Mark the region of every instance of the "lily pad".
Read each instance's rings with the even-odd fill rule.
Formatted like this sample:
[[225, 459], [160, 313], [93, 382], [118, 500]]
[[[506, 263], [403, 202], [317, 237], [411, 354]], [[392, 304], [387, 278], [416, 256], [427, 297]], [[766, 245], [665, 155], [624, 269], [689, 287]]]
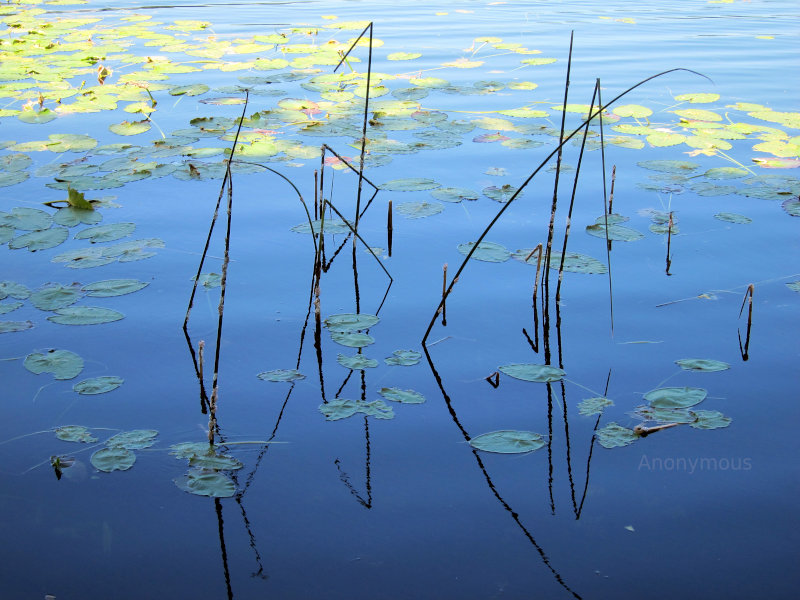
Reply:
[[105, 393], [114, 390], [121, 386], [124, 381], [121, 377], [115, 376], [100, 376], [93, 378], [84, 380], [74, 385], [73, 390], [79, 394], [88, 395], [93, 395]]
[[700, 388], [678, 387], [670, 387], [666, 388], [660, 388], [649, 392], [644, 395], [644, 399], [652, 406], [658, 408], [685, 408], [693, 406], [700, 403], [707, 396], [707, 390]]
[[[607, 273], [607, 267], [597, 259], [586, 255], [568, 252], [564, 260], [564, 271], [569, 272], [589, 274], [603, 274]], [[539, 259], [537, 254], [531, 256], [533, 248], [523, 248], [511, 254], [512, 258], [526, 264], [537, 266]], [[561, 252], [556, 251], [552, 251], [550, 261], [551, 268], [558, 269], [561, 262]]]
[[660, 423], [690, 423], [696, 419], [687, 408], [658, 408], [647, 405], [636, 407], [634, 414], [643, 419]]
[[731, 418], [725, 416], [721, 413], [717, 411], [696, 410], [698, 411], [691, 411], [696, 420], [690, 423], [690, 426], [697, 429], [714, 429], [727, 427], [732, 422]]
[[[471, 259], [486, 262], [499, 263], [507, 261], [511, 257], [511, 253], [502, 245], [492, 242], [481, 242], [472, 254]], [[460, 253], [467, 256], [475, 245], [474, 241], [466, 243], [460, 244], [456, 247]]]
[[784, 211], [790, 215], [796, 217], [800, 217], [800, 199], [787, 199], [781, 205]]
[[395, 350], [392, 356], [385, 358], [385, 363], [389, 365], [398, 366], [412, 366], [419, 363], [422, 355], [419, 352], [411, 350]]
[[621, 426], [613, 422], [596, 431], [595, 435], [600, 445], [606, 448], [612, 448], [626, 446], [637, 440], [639, 436], [632, 430]]
[[74, 239], [88, 239], [92, 243], [115, 241], [132, 234], [136, 227], [134, 223], [116, 223], [112, 224], [102, 225], [87, 228], [82, 230], [75, 234]]
[[48, 373], [52, 373], [57, 380], [66, 380], [74, 378], [83, 370], [84, 362], [80, 356], [70, 351], [50, 349], [45, 353], [31, 353], [25, 359], [23, 364], [26, 369], [35, 374]]
[[395, 179], [385, 183], [380, 186], [381, 190], [396, 191], [418, 191], [435, 189], [442, 186], [438, 183], [431, 179], [423, 178], [405, 178], [403, 179]]
[[61, 208], [53, 215], [53, 220], [56, 224], [68, 227], [72, 227], [80, 224], [93, 225], [99, 223], [103, 218], [102, 214], [94, 210], [82, 209], [70, 206]]
[[290, 382], [305, 379], [305, 375], [301, 374], [297, 369], [278, 369], [260, 373], [256, 376], [262, 380], [274, 382]]
[[408, 404], [419, 404], [425, 402], [425, 397], [421, 394], [413, 390], [402, 390], [398, 388], [384, 388], [386, 387], [380, 389], [379, 393], [386, 399], [391, 401]]
[[378, 366], [378, 360], [368, 358], [360, 354], [357, 354], [353, 356], [347, 356], [339, 353], [337, 357], [337, 362], [348, 369], [355, 370], [362, 370], [368, 368], [373, 368]]
[[141, 134], [149, 130], [151, 126], [149, 121], [142, 121], [134, 122], [124, 121], [110, 126], [109, 127], [110, 131], [118, 135], [128, 136]]
[[366, 402], [358, 400], [357, 401], [345, 399], [336, 399], [318, 406], [320, 411], [328, 421], [340, 420], [351, 416], [357, 413], [361, 413], [367, 416], [373, 416], [379, 419], [392, 419], [394, 415], [392, 408], [388, 406], [381, 400]]
[[579, 410], [579, 414], [587, 416], [598, 414], [601, 414], [607, 406], [613, 406], [614, 402], [604, 397], [593, 397], [581, 401], [578, 406]]
[[495, 453], [511, 454], [528, 453], [542, 448], [546, 442], [541, 434], [528, 431], [506, 430], [501, 430], [483, 434], [473, 438], [468, 442], [472, 447], [483, 451]]
[[535, 382], [548, 382], [559, 381], [565, 376], [565, 372], [561, 369], [547, 365], [533, 364], [512, 364], [499, 367], [499, 371], [513, 378], [526, 381]]
[[333, 341], [344, 346], [355, 348], [362, 348], [374, 343], [374, 338], [368, 334], [356, 332], [343, 333], [341, 332], [331, 332], [331, 337]]
[[226, 475], [217, 471], [211, 471], [199, 468], [191, 470], [185, 475], [173, 480], [177, 487], [182, 490], [195, 495], [219, 498], [232, 497], [236, 491], [235, 483]]
[[377, 316], [364, 313], [357, 314], [347, 313], [343, 313], [330, 316], [323, 320], [325, 325], [331, 332], [344, 333], [350, 333], [370, 328], [378, 323], [380, 319]]
[[651, 160], [647, 161], [637, 162], [638, 166], [647, 169], [666, 173], [687, 174], [697, 169], [700, 165], [691, 161], [671, 160]]
[[791, 290], [800, 293], [800, 281], [794, 281], [796, 282], [792, 282], [786, 283], [786, 286]]
[[490, 186], [483, 189], [482, 193], [489, 198], [501, 203], [507, 203], [518, 191], [519, 188], [506, 184], [500, 187], [496, 186]]
[[682, 369], [691, 371], [708, 372], [713, 372], [726, 370], [731, 367], [728, 363], [716, 360], [708, 359], [680, 359], [675, 361]]
[[106, 441], [106, 446], [110, 448], [139, 449], [151, 447], [155, 443], [155, 439], [158, 434], [158, 430], [132, 430], [114, 435]]
[[55, 310], [56, 315], [46, 318], [51, 322], [68, 325], [88, 325], [108, 323], [120, 320], [124, 318], [123, 314], [111, 309], [99, 307], [82, 307], [68, 307]]
[[63, 286], [59, 284], [54, 284], [36, 291], [30, 296], [30, 300], [34, 307], [40, 310], [51, 311], [66, 307], [75, 303], [82, 295], [80, 288], [73, 286]]
[[24, 305], [23, 302], [18, 301], [16, 302], [0, 303], [0, 315], [7, 314], [16, 310]]
[[321, 231], [327, 234], [339, 234], [350, 233], [351, 230], [345, 222], [334, 219], [325, 219], [323, 224], [322, 220], [318, 220], [312, 221], [310, 225], [308, 222], [297, 225], [291, 228], [291, 231], [299, 233], [318, 233]]
[[33, 231], [13, 238], [9, 243], [9, 248], [14, 249], [18, 249], [26, 247], [30, 251], [37, 251], [52, 248], [61, 244], [68, 238], [68, 229], [63, 227], [55, 227], [41, 231]]
[[6, 225], [18, 230], [33, 231], [45, 230], [51, 227], [52, 221], [52, 216], [45, 211], [38, 209], [23, 207], [15, 207], [8, 213], [0, 213], [0, 225]]
[[444, 209], [443, 205], [439, 203], [423, 202], [410, 202], [402, 203], [397, 206], [396, 211], [401, 214], [410, 219], [417, 219], [426, 217], [441, 213]]
[[87, 427], [75, 425], [58, 426], [55, 430], [55, 434], [58, 439], [65, 441], [85, 443], [93, 443], [98, 441], [98, 439], [90, 434]]
[[715, 218], [722, 221], [738, 224], [747, 224], [752, 223], [752, 219], [743, 215], [738, 214], [734, 213], [722, 212], [724, 213], [718, 213], [714, 215]]
[[10, 281], [2, 281], [0, 284], [0, 299], [5, 299], [6, 297], [10, 297], [21, 300], [29, 299], [31, 292], [25, 285]]
[[116, 470], [124, 471], [130, 469], [135, 462], [136, 458], [135, 454], [126, 448], [115, 447], [111, 448], [106, 447], [97, 451], [91, 456], [91, 462], [94, 467], [100, 471], [105, 472], [112, 472]]
[[149, 285], [149, 282], [145, 282], [134, 279], [112, 279], [95, 282], [85, 285], [81, 288], [83, 291], [88, 292], [87, 296], [94, 297], [114, 297], [124, 295], [138, 291]]
[[0, 333], [6, 333], [17, 332], [26, 330], [30, 329], [34, 327], [34, 323], [29, 320], [27, 321], [0, 321]]
[[586, 231], [592, 236], [615, 241], [624, 241], [628, 242], [643, 239], [644, 235], [637, 231], [626, 226], [615, 224], [609, 224], [607, 228], [603, 223], [597, 223], [586, 227]]
[[479, 195], [471, 190], [466, 188], [454, 187], [445, 187], [431, 191], [431, 195], [438, 200], [457, 203], [463, 200], [468, 200], [473, 201], [478, 199]]

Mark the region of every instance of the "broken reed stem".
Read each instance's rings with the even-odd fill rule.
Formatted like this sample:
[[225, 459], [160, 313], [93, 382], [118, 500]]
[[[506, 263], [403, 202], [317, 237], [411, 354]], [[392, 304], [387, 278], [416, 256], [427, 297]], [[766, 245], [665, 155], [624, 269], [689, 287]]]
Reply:
[[390, 258], [392, 255], [392, 249], [393, 227], [393, 217], [392, 208], [393, 210], [392, 200], [389, 200], [388, 204], [387, 223], [387, 233], [388, 255]]
[[616, 165], [613, 165], [612, 169], [611, 184], [609, 196], [608, 207], [608, 214], [613, 214], [613, 207], [612, 209], [613, 204], [615, 184], [616, 172]]
[[670, 251], [671, 245], [671, 238], [674, 221], [673, 218], [673, 213], [671, 210], [669, 214], [668, 229], [667, 251], [666, 258], [666, 273], [669, 277], [671, 275], [670, 271], [671, 263]]
[[446, 327], [446, 305], [445, 301], [447, 288], [447, 273], [448, 265], [446, 262], [443, 266], [442, 296], [442, 325]]
[[540, 272], [541, 271], [542, 255], [543, 246], [540, 242], [529, 254], [525, 259], [526, 264], [532, 256], [536, 253], [538, 253], [538, 258], [537, 262], [536, 273], [534, 281], [532, 300], [534, 308], [535, 308], [537, 296]]
[[653, 433], [666, 429], [678, 426], [681, 423], [669, 423], [660, 425], [649, 427], [641, 425], [636, 425], [633, 429], [634, 433], [641, 437], [645, 437]]
[[484, 379], [494, 388], [497, 389], [499, 386], [500, 381], [499, 378], [499, 373], [500, 372], [496, 371], [491, 374]]
[[749, 359], [749, 345], [751, 332], [752, 318], [753, 300], [754, 284], [750, 284], [746, 290], [739, 316], [741, 318], [745, 303], [749, 303], [748, 310], [748, 315], [746, 335], [744, 346], [742, 346], [741, 337], [739, 333], [739, 340], [740, 352], [743, 360], [746, 361]]

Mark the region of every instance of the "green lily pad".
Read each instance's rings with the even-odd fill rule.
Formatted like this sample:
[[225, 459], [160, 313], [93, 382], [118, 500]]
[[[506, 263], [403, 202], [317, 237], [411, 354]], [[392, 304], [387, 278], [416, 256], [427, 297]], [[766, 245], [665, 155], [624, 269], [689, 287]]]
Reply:
[[204, 455], [208, 453], [215, 453], [218, 447], [205, 441], [203, 442], [184, 442], [173, 445], [169, 447], [169, 454], [174, 456], [179, 459], [189, 459], [193, 456], [198, 455]]
[[85, 443], [93, 443], [98, 441], [98, 439], [90, 434], [88, 428], [83, 426], [71, 425], [57, 427], [55, 430], [55, 434], [58, 439], [65, 441]]
[[333, 341], [344, 346], [355, 348], [362, 348], [374, 343], [374, 338], [367, 334], [356, 332], [343, 333], [334, 331], [330, 333]]
[[24, 302], [16, 301], [18, 302], [0, 303], [0, 315], [7, 314], [16, 310], [24, 305]]
[[546, 443], [542, 435], [537, 433], [527, 431], [507, 430], [501, 430], [483, 434], [473, 438], [468, 442], [472, 447], [483, 451], [495, 453], [511, 454], [528, 453], [542, 448]]
[[121, 377], [115, 376], [101, 376], [81, 381], [73, 386], [73, 390], [79, 394], [88, 395], [93, 395], [105, 393], [114, 390], [121, 386], [124, 381]]
[[647, 135], [646, 139], [648, 143], [655, 147], [667, 147], [677, 145], [682, 143], [685, 141], [686, 137], [680, 134], [669, 132], [656, 131]]
[[176, 486], [180, 489], [184, 491], [195, 495], [219, 498], [232, 497], [236, 491], [235, 483], [226, 475], [217, 471], [210, 471], [203, 469], [192, 469], [185, 475], [173, 480]]
[[650, 116], [654, 113], [652, 110], [644, 106], [633, 104], [629, 104], [627, 105], [621, 105], [614, 108], [612, 112], [621, 117], [645, 118]]
[[471, 190], [466, 188], [454, 187], [446, 187], [437, 189], [431, 191], [431, 195], [435, 198], [443, 201], [456, 203], [465, 200], [473, 201], [478, 199], [479, 195]]
[[700, 165], [691, 161], [671, 160], [650, 160], [636, 163], [641, 167], [647, 169], [666, 173], [687, 174], [697, 169]]
[[547, 365], [533, 364], [511, 364], [498, 367], [498, 370], [511, 377], [517, 379], [532, 382], [548, 382], [559, 381], [565, 376], [565, 372], [561, 369]]
[[398, 366], [412, 366], [419, 363], [422, 355], [419, 352], [411, 350], [397, 350], [393, 352], [392, 356], [385, 358], [384, 362], [389, 365]]
[[386, 405], [383, 401], [379, 400], [368, 402], [343, 399], [336, 399], [319, 406], [320, 411], [328, 421], [335, 421], [347, 418], [357, 413], [361, 413], [367, 416], [373, 416], [379, 419], [391, 419], [395, 417], [392, 408]]
[[690, 426], [697, 429], [714, 429], [727, 427], [731, 423], [732, 419], [717, 411], [696, 410], [698, 411], [691, 411], [696, 420], [690, 423]]
[[634, 431], [613, 422], [596, 431], [595, 435], [600, 445], [606, 448], [612, 448], [626, 446], [636, 441], [638, 437]]
[[17, 116], [20, 121], [31, 124], [41, 124], [49, 122], [55, 119], [58, 116], [56, 112], [47, 108], [44, 108], [38, 111], [31, 109], [21, 111]]
[[683, 118], [689, 120], [710, 121], [714, 122], [723, 120], [722, 116], [715, 112], [703, 109], [685, 109], [683, 110], [677, 110], [673, 112]]
[[489, 198], [501, 203], [506, 203], [518, 192], [518, 188], [507, 184], [499, 187], [497, 186], [490, 186], [483, 189], [482, 193]]
[[74, 239], [88, 239], [92, 243], [115, 241], [132, 234], [136, 227], [134, 223], [116, 223], [112, 224], [102, 225], [87, 228], [82, 230], [75, 234]]
[[397, 179], [386, 182], [379, 187], [383, 190], [394, 191], [418, 191], [435, 189], [442, 186], [438, 183], [431, 179], [423, 178], [405, 178], [403, 179]]
[[615, 241], [636, 241], [644, 238], [644, 235], [633, 229], [622, 225], [614, 224], [609, 224], [607, 228], [603, 223], [597, 223], [586, 227], [586, 231], [592, 236]]
[[345, 222], [334, 219], [325, 219], [323, 224], [322, 220], [318, 220], [312, 221], [310, 225], [308, 222], [297, 225], [291, 228], [291, 231], [299, 233], [318, 233], [321, 231], [327, 234], [341, 234], [350, 233], [351, 230]]
[[27, 299], [31, 296], [31, 292], [25, 285], [10, 281], [2, 281], [0, 284], [0, 299], [5, 299], [6, 297], [10, 297], [21, 300]]
[[378, 366], [378, 360], [371, 359], [359, 354], [352, 356], [347, 356], [342, 354], [338, 354], [337, 361], [340, 365], [352, 370], [362, 370], [368, 368], [373, 368]]
[[305, 379], [305, 375], [301, 374], [297, 369], [278, 369], [266, 372], [262, 372], [257, 375], [258, 378], [262, 380], [274, 382], [290, 382]]
[[122, 448], [130, 450], [148, 448], [153, 445], [158, 434], [158, 430], [132, 430], [114, 435], [106, 441], [106, 446], [110, 448]]
[[35, 374], [48, 373], [52, 373], [57, 380], [66, 380], [74, 378], [83, 370], [84, 362], [80, 356], [70, 351], [50, 349], [45, 353], [31, 353], [25, 359], [23, 364], [26, 369]]
[[693, 406], [700, 403], [706, 397], [707, 393], [706, 389], [683, 387], [670, 387], [666, 388], [660, 388], [649, 392], [644, 395], [644, 399], [652, 406], [658, 408], [685, 408]]
[[[492, 242], [481, 242], [470, 258], [472, 259], [485, 262], [499, 263], [507, 261], [511, 257], [511, 253], [502, 245]], [[475, 245], [474, 241], [457, 245], [458, 251], [466, 257]]]
[[752, 219], [743, 215], [738, 214], [734, 213], [722, 212], [714, 215], [715, 218], [719, 220], [736, 224], [747, 224], [752, 223]]
[[190, 85], [177, 86], [169, 90], [169, 94], [173, 96], [179, 96], [183, 95], [190, 96], [195, 96], [204, 94], [210, 89], [208, 85], [204, 84], [192, 84]]
[[53, 223], [67, 227], [72, 227], [79, 224], [93, 225], [99, 223], [103, 218], [102, 214], [94, 210], [81, 209], [70, 206], [69, 207], [59, 208], [57, 212], [53, 215]]
[[34, 307], [40, 310], [50, 311], [66, 307], [75, 303], [82, 295], [80, 288], [73, 286], [63, 286], [59, 284], [55, 284], [42, 288], [31, 294], [30, 300]]
[[598, 414], [601, 414], [607, 406], [613, 406], [614, 402], [604, 397], [593, 397], [581, 401], [578, 406], [579, 410], [579, 414], [587, 416]]
[[555, 58], [533, 58], [529, 59], [521, 60], [521, 63], [526, 65], [537, 66], [549, 64], [556, 62], [558, 60]]
[[0, 225], [10, 226], [15, 229], [27, 231], [34, 231], [45, 230], [51, 227], [52, 221], [52, 216], [43, 210], [23, 207], [15, 207], [8, 213], [0, 213]]
[[788, 213], [791, 216], [800, 217], [800, 199], [786, 199], [781, 205], [784, 211]]
[[[603, 274], [607, 273], [607, 267], [597, 259], [586, 255], [568, 252], [564, 260], [564, 271], [569, 272], [589, 274]], [[511, 254], [512, 258], [526, 264], [536, 266], [539, 261], [538, 254], [531, 256], [533, 248], [523, 248]], [[550, 264], [551, 268], [558, 269], [561, 261], [561, 252], [555, 251], [551, 251], [551, 255]]]
[[713, 372], [726, 370], [731, 367], [728, 363], [716, 360], [708, 359], [680, 359], [675, 361], [682, 369], [691, 371], [708, 372]]
[[34, 327], [34, 323], [29, 320], [27, 321], [0, 321], [0, 333], [6, 333], [17, 332], [26, 330], [30, 329]]
[[105, 472], [112, 472], [116, 470], [124, 471], [130, 469], [135, 462], [136, 458], [135, 454], [126, 448], [115, 448], [104, 448], [97, 451], [92, 455], [90, 460], [93, 466], [100, 471]]
[[68, 307], [55, 310], [56, 315], [46, 318], [51, 322], [68, 325], [88, 325], [108, 323], [120, 320], [124, 318], [123, 314], [111, 309], [99, 307], [82, 307]]
[[145, 282], [134, 279], [112, 279], [95, 282], [85, 285], [81, 288], [83, 291], [88, 292], [87, 296], [94, 297], [114, 297], [129, 294], [140, 290], [149, 285], [149, 282]]
[[14, 249], [19, 249], [27, 247], [28, 251], [35, 251], [49, 249], [59, 245], [68, 239], [69, 229], [62, 227], [54, 227], [49, 229], [41, 231], [32, 231], [16, 237], [9, 242], [9, 248]]
[[237, 470], [243, 468], [243, 463], [233, 457], [226, 455], [216, 455], [213, 450], [209, 453], [203, 454], [194, 454], [189, 459], [189, 466], [194, 467], [212, 470]]
[[395, 52], [389, 54], [386, 58], [393, 61], [399, 61], [412, 60], [418, 58], [423, 55], [419, 53], [401, 52]]
[[22, 171], [11, 171], [9, 172], [0, 172], [0, 187], [6, 187], [15, 185], [24, 181], [29, 178], [29, 173]]
[[379, 393], [386, 399], [391, 401], [408, 404], [419, 404], [425, 402], [425, 397], [421, 394], [413, 390], [402, 390], [398, 388], [384, 388], [386, 387], [380, 389]]
[[735, 167], [719, 167], [707, 170], [704, 174], [705, 177], [712, 179], [734, 179], [744, 177], [750, 174], [747, 170]]
[[364, 313], [357, 314], [347, 313], [343, 313], [330, 316], [323, 320], [325, 325], [331, 332], [342, 333], [350, 333], [362, 330], [368, 329], [377, 324], [380, 320], [377, 316]]
[[673, 97], [677, 101], [684, 101], [692, 103], [710, 103], [719, 100], [720, 95], [715, 93], [686, 93], [688, 94], [683, 94]]
[[440, 213], [444, 210], [444, 206], [439, 203], [423, 202], [408, 202], [397, 205], [396, 210], [399, 213], [410, 219], [416, 219], [428, 217]]
[[136, 122], [122, 121], [124, 122], [110, 125], [109, 130], [114, 134], [126, 136], [137, 135], [150, 130], [151, 126], [150, 121], [140, 121]]

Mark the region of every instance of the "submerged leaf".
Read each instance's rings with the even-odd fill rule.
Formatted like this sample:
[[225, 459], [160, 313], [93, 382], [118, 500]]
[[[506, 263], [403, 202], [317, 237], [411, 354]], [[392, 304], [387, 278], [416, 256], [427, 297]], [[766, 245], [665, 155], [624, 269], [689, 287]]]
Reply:
[[357, 314], [349, 313], [342, 313], [329, 316], [324, 321], [325, 326], [332, 332], [343, 333], [350, 333], [370, 328], [378, 323], [380, 319], [377, 316], [364, 313]]
[[58, 439], [72, 442], [91, 443], [98, 442], [97, 438], [91, 435], [87, 427], [74, 425], [56, 427], [55, 434]]
[[134, 279], [110, 279], [96, 282], [83, 286], [82, 290], [88, 292], [87, 296], [94, 297], [115, 297], [135, 292], [149, 285], [149, 282], [144, 282]]
[[[499, 263], [507, 261], [511, 257], [511, 253], [502, 245], [492, 242], [481, 242], [472, 254], [471, 259], [486, 262]], [[468, 255], [475, 245], [474, 241], [466, 243], [460, 244], [456, 247], [460, 253], [464, 255]]]
[[353, 356], [347, 356], [342, 354], [338, 354], [337, 359], [338, 363], [347, 368], [353, 370], [362, 370], [366, 368], [373, 368], [378, 366], [378, 360], [368, 358], [360, 354], [357, 354]]
[[351, 416], [357, 413], [362, 413], [366, 416], [373, 416], [379, 419], [392, 419], [394, 415], [392, 408], [388, 406], [381, 400], [366, 402], [360, 400], [337, 399], [320, 405], [319, 409], [328, 421], [340, 420]]
[[397, 179], [386, 182], [379, 187], [383, 190], [396, 191], [418, 191], [435, 189], [442, 186], [438, 183], [431, 179], [423, 178], [405, 178], [403, 179]]
[[501, 430], [483, 434], [473, 438], [468, 442], [472, 447], [483, 451], [497, 453], [512, 454], [532, 452], [541, 448], [546, 444], [542, 435], [537, 433], [527, 431], [507, 430]]
[[547, 365], [533, 364], [511, 364], [498, 367], [500, 371], [513, 378], [533, 382], [551, 382], [561, 380], [566, 373], [561, 369]]
[[124, 318], [123, 314], [111, 309], [99, 307], [82, 307], [68, 307], [55, 310], [56, 315], [46, 318], [51, 322], [68, 325], [87, 325], [108, 323], [120, 320]]
[[593, 397], [581, 401], [578, 406], [579, 410], [579, 414], [587, 416], [598, 414], [602, 414], [603, 410], [608, 406], [613, 406], [614, 402], [604, 397]]
[[231, 497], [236, 493], [236, 487], [232, 480], [226, 475], [217, 471], [210, 471], [203, 469], [192, 469], [185, 475], [173, 480], [177, 487], [182, 490], [195, 495], [213, 497], [218, 498]]
[[696, 410], [698, 411], [691, 411], [695, 418], [690, 424], [691, 427], [699, 429], [714, 429], [727, 427], [732, 422], [731, 418], [725, 416], [721, 413], [717, 411]]
[[424, 202], [408, 202], [399, 204], [396, 209], [398, 213], [403, 214], [406, 218], [413, 219], [417, 219], [426, 217], [441, 213], [444, 209], [444, 205], [437, 203], [432, 203], [422, 201]]

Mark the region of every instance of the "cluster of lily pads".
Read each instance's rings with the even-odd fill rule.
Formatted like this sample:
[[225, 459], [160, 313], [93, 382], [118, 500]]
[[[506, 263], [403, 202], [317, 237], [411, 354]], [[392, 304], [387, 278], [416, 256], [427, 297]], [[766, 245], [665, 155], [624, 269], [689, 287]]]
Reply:
[[[635, 418], [654, 426], [638, 426], [631, 429], [612, 422], [594, 432], [598, 443], [606, 449], [625, 446], [660, 429], [677, 425], [687, 424], [696, 429], [714, 429], [727, 427], [732, 420], [718, 411], [693, 409], [708, 396], [706, 389], [689, 387], [665, 387], [652, 390], [643, 396], [647, 404], [637, 407], [632, 414]], [[527, 453], [537, 450], [546, 444], [545, 437], [541, 434], [529, 431], [509, 430], [499, 430], [472, 437], [469, 443], [472, 447], [482, 451], [506, 454]], [[497, 370], [508, 376], [522, 381], [546, 383], [562, 380], [566, 374], [564, 370], [548, 365], [524, 363], [500, 366]], [[730, 364], [718, 360], [689, 358], [675, 361], [682, 369], [695, 372], [714, 372], [730, 369]], [[578, 406], [580, 416], [601, 415], [607, 407], [614, 405], [613, 401], [605, 397], [594, 397], [582, 400]]]

